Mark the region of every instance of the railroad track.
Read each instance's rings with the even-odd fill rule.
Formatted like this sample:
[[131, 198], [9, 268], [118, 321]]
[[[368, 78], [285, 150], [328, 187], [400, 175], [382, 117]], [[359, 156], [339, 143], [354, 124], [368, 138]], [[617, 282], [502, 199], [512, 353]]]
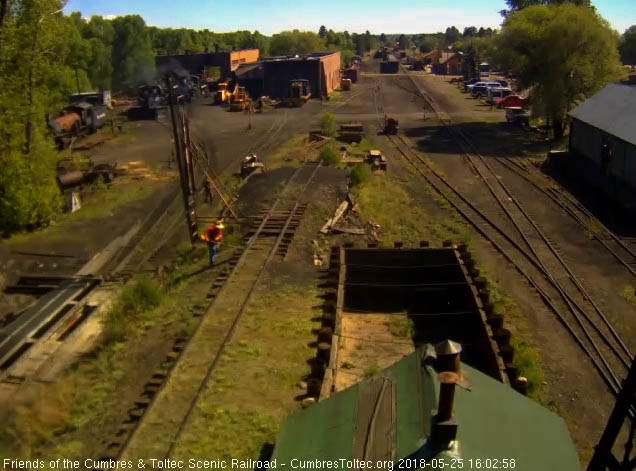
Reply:
[[509, 157], [496, 158], [496, 162], [524, 179], [549, 198], [569, 215], [610, 253], [632, 276], [636, 277], [636, 247], [633, 240], [621, 238], [608, 228], [586, 208], [560, 186], [555, 184], [527, 163], [522, 164]]
[[[630, 364], [631, 354], [606, 317], [584, 288], [548, 238], [519, 202], [493, 171], [487, 161], [478, 153], [465, 135], [459, 134], [457, 139], [475, 172], [479, 175], [501, 210], [499, 212], [492, 205], [484, 210], [479, 208], [457, 189], [425, 159], [420, 156], [402, 135], [388, 137], [417, 173], [424, 177], [434, 190], [441, 195], [524, 276], [540, 295], [584, 352], [611, 392], [616, 395], [620, 386], [620, 379]], [[440, 111], [436, 102], [423, 91], [422, 95], [437, 114], [442, 123], [451, 124], [450, 119]], [[501, 217], [502, 210], [506, 217]]]
[[210, 305], [190, 339], [179, 346], [179, 356], [168, 374], [158, 375], [156, 381], [151, 380], [145, 389], [145, 397], [136, 402], [136, 407], [129, 411], [129, 418], [108, 448], [110, 456], [120, 459], [128, 459], [150, 457], [170, 457], [175, 448], [214, 372], [243, 315], [271, 262], [278, 257], [284, 257], [294, 232], [306, 207], [303, 197], [322, 163], [304, 162], [294, 173], [272, 206], [252, 216], [243, 246], [230, 262], [231, 269], [217, 278], [209, 295]]

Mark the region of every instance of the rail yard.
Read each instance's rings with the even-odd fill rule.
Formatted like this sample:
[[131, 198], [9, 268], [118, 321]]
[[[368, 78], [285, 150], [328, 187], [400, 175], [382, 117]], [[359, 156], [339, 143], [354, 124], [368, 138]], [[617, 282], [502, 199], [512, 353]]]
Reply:
[[50, 223], [7, 234], [0, 244], [0, 457], [4, 469], [170, 469], [351, 468], [580, 470], [633, 469], [636, 380], [636, 236], [633, 225], [633, 130], [603, 117], [614, 112], [617, 120], [633, 119], [634, 82], [612, 83], [568, 111], [569, 134], [559, 137], [531, 106], [533, 95], [511, 71], [476, 61], [472, 49], [422, 52], [395, 36], [368, 50], [269, 54], [254, 46], [156, 53], [154, 79], [126, 92], [78, 93], [46, 121], [58, 158], [56, 180], [67, 211]]

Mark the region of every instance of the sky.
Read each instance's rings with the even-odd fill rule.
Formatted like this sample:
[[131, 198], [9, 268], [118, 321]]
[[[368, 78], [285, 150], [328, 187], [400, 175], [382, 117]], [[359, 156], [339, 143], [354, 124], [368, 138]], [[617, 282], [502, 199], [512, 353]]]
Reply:
[[[163, 27], [183, 27], [221, 32], [240, 30], [256, 30], [268, 35], [284, 30], [295, 29], [317, 31], [321, 25], [336, 31], [363, 32], [368, 29], [372, 33], [400, 33], [411, 34], [444, 31], [446, 27], [454, 25], [461, 30], [467, 26], [499, 28], [502, 19], [498, 12], [506, 7], [505, 0], [327, 0], [316, 1], [288, 0], [183, 0], [179, 3], [172, 0], [69, 0], [65, 12], [79, 11], [86, 17], [96, 14], [108, 17], [130, 14], [140, 14], [148, 25]], [[593, 0], [592, 2], [604, 18], [621, 33], [636, 22], [636, 0]]]

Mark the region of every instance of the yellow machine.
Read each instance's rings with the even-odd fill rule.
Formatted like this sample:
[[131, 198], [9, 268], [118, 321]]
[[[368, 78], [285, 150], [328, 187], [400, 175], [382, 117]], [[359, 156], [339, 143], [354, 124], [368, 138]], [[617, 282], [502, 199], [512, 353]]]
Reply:
[[245, 87], [239, 87], [237, 86], [235, 91], [232, 95], [230, 102], [230, 111], [243, 111], [247, 109], [251, 106], [251, 101], [250, 97], [248, 93], [245, 89]]
[[230, 101], [233, 95], [228, 82], [219, 82], [217, 85], [217, 89], [215, 97], [215, 104], [221, 104], [226, 103]]
[[305, 79], [290, 80], [289, 87], [288, 96], [285, 100], [285, 105], [292, 107], [299, 107], [306, 103], [311, 96], [309, 81]]

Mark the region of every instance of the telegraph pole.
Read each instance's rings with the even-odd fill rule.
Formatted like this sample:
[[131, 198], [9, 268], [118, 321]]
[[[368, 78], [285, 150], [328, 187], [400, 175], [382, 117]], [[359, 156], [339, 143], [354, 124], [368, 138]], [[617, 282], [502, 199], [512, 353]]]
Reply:
[[181, 131], [186, 129], [177, 108], [179, 104], [179, 97], [175, 93], [172, 79], [168, 75], [165, 80], [168, 90], [168, 99], [172, 124], [176, 158], [178, 166], [187, 226], [191, 244], [197, 239], [197, 226], [195, 220], [195, 207], [194, 196], [190, 189], [190, 182], [193, 181], [193, 175], [190, 177], [190, 166], [188, 166], [184, 154], [190, 150], [185, 148], [185, 136]]

